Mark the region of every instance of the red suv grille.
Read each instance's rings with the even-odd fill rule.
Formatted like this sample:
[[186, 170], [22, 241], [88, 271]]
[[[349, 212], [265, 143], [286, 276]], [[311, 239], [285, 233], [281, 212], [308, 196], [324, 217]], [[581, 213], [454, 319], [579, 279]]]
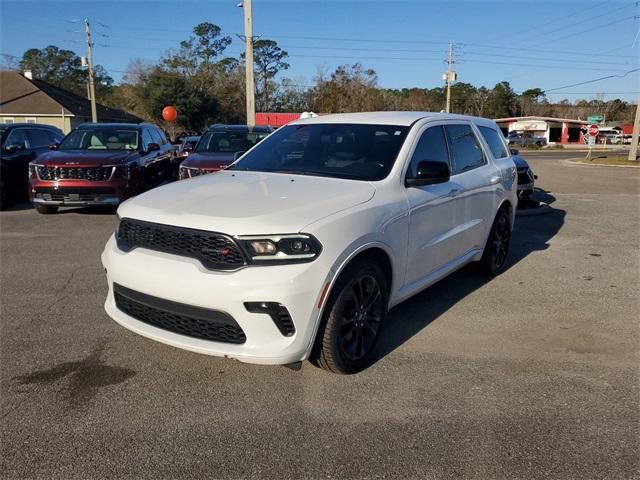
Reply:
[[110, 179], [113, 172], [116, 167], [111, 166], [107, 167], [61, 167], [57, 166], [53, 167], [45, 166], [38, 166], [37, 171], [38, 177], [42, 180], [48, 181], [57, 180], [77, 180], [100, 181], [106, 181]]

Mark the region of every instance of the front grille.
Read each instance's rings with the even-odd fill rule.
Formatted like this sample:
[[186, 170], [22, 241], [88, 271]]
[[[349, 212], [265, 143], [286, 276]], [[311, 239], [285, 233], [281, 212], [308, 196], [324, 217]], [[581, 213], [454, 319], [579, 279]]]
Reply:
[[99, 181], [106, 181], [110, 179], [114, 170], [116, 167], [111, 166], [107, 167], [71, 167], [49, 166], [36, 166], [39, 179], [47, 181], [62, 180], [76, 180]]
[[206, 268], [221, 270], [234, 270], [247, 264], [240, 249], [233, 239], [223, 234], [219, 233], [160, 224], [124, 218], [120, 222], [117, 232], [117, 241], [120, 248], [126, 252], [138, 247], [198, 259]]
[[161, 329], [187, 336], [206, 340], [236, 344], [243, 344], [246, 340], [245, 333], [233, 318], [227, 313], [179, 303], [144, 294], [114, 283], [114, 297], [117, 308], [126, 314], [142, 322]]
[[518, 169], [518, 184], [523, 185], [529, 184], [533, 182], [533, 179], [530, 168], [524, 168], [522, 169]]

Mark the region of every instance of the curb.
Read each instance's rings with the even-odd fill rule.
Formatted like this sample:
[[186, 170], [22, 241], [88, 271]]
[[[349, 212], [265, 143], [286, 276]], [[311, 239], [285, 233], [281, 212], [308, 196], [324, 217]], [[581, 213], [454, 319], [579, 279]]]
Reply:
[[627, 168], [636, 169], [640, 168], [640, 161], [638, 161], [639, 165], [615, 165], [595, 163], [578, 162], [571, 159], [566, 160], [573, 165], [584, 166], [591, 167], [589, 166], [598, 167], [604, 167]]
[[540, 206], [536, 208], [522, 209], [516, 209], [516, 216], [533, 216], [547, 214], [552, 212], [553, 208], [548, 204], [541, 202]]

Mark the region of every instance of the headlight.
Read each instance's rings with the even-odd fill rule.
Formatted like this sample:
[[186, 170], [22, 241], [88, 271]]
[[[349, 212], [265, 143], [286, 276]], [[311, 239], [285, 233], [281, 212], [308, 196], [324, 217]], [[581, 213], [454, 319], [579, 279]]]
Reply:
[[312, 236], [308, 234], [289, 234], [287, 235], [261, 236], [246, 236], [238, 237], [239, 243], [253, 264], [301, 263], [313, 261], [320, 253], [322, 248], [319, 242]]
[[29, 164], [28, 174], [28, 178], [31, 179], [38, 178], [36, 169], [37, 169], [38, 166], [33, 164]]

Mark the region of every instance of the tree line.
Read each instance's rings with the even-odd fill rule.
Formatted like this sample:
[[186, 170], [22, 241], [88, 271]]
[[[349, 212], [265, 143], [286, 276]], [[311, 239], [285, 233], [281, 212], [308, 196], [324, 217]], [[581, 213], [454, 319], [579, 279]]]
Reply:
[[[179, 132], [200, 132], [212, 123], [245, 123], [244, 53], [238, 57], [226, 56], [225, 51], [233, 41], [215, 24], [204, 22], [194, 26], [192, 35], [167, 52], [155, 64], [136, 59], [131, 61], [120, 83], [116, 84], [102, 65], [95, 66], [96, 97], [100, 103], [127, 111], [154, 123], [162, 123], [161, 110], [166, 105], [174, 105], [180, 114], [174, 128]], [[258, 111], [285, 112], [313, 111], [327, 113], [385, 110], [441, 111], [445, 106], [446, 87], [387, 89], [379, 87], [377, 72], [358, 63], [338, 66], [333, 72], [320, 67], [308, 86], [304, 79], [292, 79], [280, 74], [289, 69], [288, 54], [274, 40], [258, 39], [254, 41], [254, 69], [256, 77], [256, 106]], [[492, 87], [477, 87], [463, 81], [452, 85], [452, 112], [495, 118], [530, 115], [585, 119], [589, 115], [602, 115], [611, 120], [631, 123], [635, 106], [620, 99], [606, 101], [602, 98], [589, 100], [550, 102], [541, 88], [531, 88], [517, 94], [507, 81], [502, 81]], [[76, 53], [52, 45], [42, 49], [28, 49], [19, 60], [4, 59], [4, 67], [32, 71], [33, 76], [86, 97], [87, 73]]]

